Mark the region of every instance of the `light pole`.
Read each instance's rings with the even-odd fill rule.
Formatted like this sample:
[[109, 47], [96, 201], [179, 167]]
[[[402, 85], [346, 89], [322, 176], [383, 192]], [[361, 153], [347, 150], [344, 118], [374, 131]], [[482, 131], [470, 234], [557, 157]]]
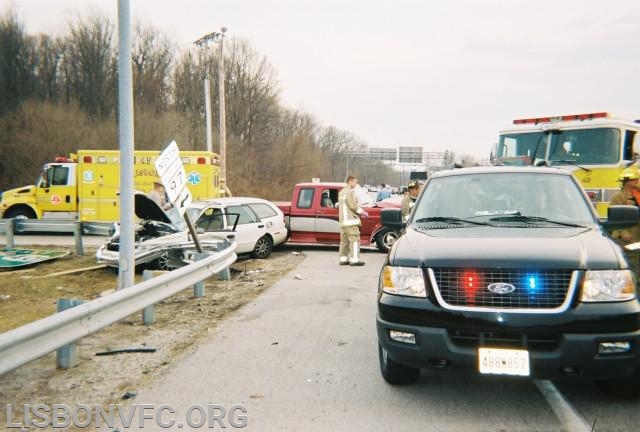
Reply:
[[226, 163], [227, 159], [226, 154], [226, 122], [225, 101], [224, 56], [223, 46], [224, 40], [224, 36], [227, 30], [228, 29], [222, 26], [219, 40], [220, 40], [219, 66], [218, 69], [219, 115], [219, 132], [220, 154], [220, 161], [221, 165], [220, 176], [221, 189], [226, 196], [228, 193], [228, 189], [226, 183], [227, 176], [226, 169]]
[[[226, 125], [225, 102], [224, 67], [224, 59], [223, 42], [227, 27], [222, 27], [220, 32], [213, 32], [202, 37], [194, 42], [195, 46], [208, 48], [208, 42], [220, 41], [220, 50], [218, 60], [218, 89], [219, 111], [219, 145], [220, 167], [220, 187], [222, 195], [226, 195], [228, 191], [226, 184]], [[204, 86], [205, 94], [206, 137], [207, 143], [207, 151], [212, 151], [212, 136], [210, 92], [208, 72], [208, 68], [205, 66]]]

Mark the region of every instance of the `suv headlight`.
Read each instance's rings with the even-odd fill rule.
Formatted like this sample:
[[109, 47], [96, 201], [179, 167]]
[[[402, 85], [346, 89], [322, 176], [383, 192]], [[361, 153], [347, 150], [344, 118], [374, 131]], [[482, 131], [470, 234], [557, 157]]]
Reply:
[[635, 277], [631, 270], [603, 270], [601, 271], [587, 271], [584, 280], [582, 288], [581, 301], [586, 302], [599, 302], [626, 301], [635, 298], [636, 294], [636, 282]]
[[417, 297], [422, 297], [426, 298], [426, 288], [423, 273], [421, 268], [409, 267], [405, 267], [383, 266], [380, 282], [382, 290], [387, 293], [397, 295]]

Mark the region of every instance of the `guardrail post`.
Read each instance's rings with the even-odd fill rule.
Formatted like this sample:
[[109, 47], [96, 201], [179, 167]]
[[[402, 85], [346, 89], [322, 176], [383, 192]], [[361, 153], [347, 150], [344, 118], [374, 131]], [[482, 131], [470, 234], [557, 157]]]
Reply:
[[[77, 354], [77, 347], [75, 343], [70, 343], [57, 349], [57, 368], [66, 369], [77, 365], [78, 361]], [[57, 312], [61, 312], [68, 309], [79, 305], [84, 302], [80, 300], [73, 300], [60, 298], [57, 303]]]
[[[143, 322], [146, 326], [155, 323], [155, 309], [153, 304], [148, 306], [143, 309]], [[150, 270], [143, 270], [143, 280], [146, 281], [153, 278], [155, 276], [154, 271]]]
[[[194, 284], [194, 297], [199, 298], [204, 297], [204, 280]], [[209, 256], [209, 253], [195, 253], [194, 255], [195, 261], [199, 261]]]
[[84, 254], [82, 238], [82, 221], [76, 221], [74, 224], [73, 232], [74, 234], [76, 250], [76, 254], [79, 256], [83, 256]]
[[230, 268], [228, 267], [218, 273], [218, 279], [226, 281], [231, 279], [231, 275]]
[[15, 245], [14, 244], [14, 219], [7, 219], [6, 222], [6, 231], [5, 235], [6, 241], [6, 248], [9, 249], [13, 249]]

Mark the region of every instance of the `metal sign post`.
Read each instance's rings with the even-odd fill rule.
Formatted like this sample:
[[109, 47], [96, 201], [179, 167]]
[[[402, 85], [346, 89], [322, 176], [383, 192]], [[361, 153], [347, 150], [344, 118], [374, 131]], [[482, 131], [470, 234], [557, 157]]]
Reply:
[[186, 211], [187, 208], [192, 201], [192, 196], [186, 185], [187, 179], [183, 164], [179, 154], [179, 149], [175, 141], [172, 141], [161, 153], [155, 162], [155, 166], [163, 184], [169, 200], [184, 218], [196, 248], [199, 253], [203, 252], [194, 227]]

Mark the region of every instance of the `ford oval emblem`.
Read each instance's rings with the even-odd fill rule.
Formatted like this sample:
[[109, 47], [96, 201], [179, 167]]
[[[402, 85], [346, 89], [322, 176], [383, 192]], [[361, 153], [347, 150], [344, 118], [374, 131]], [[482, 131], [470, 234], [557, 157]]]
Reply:
[[493, 283], [488, 285], [487, 288], [489, 291], [495, 294], [509, 294], [515, 291], [516, 287], [514, 285], [507, 283], [497, 282], [499, 283]]

